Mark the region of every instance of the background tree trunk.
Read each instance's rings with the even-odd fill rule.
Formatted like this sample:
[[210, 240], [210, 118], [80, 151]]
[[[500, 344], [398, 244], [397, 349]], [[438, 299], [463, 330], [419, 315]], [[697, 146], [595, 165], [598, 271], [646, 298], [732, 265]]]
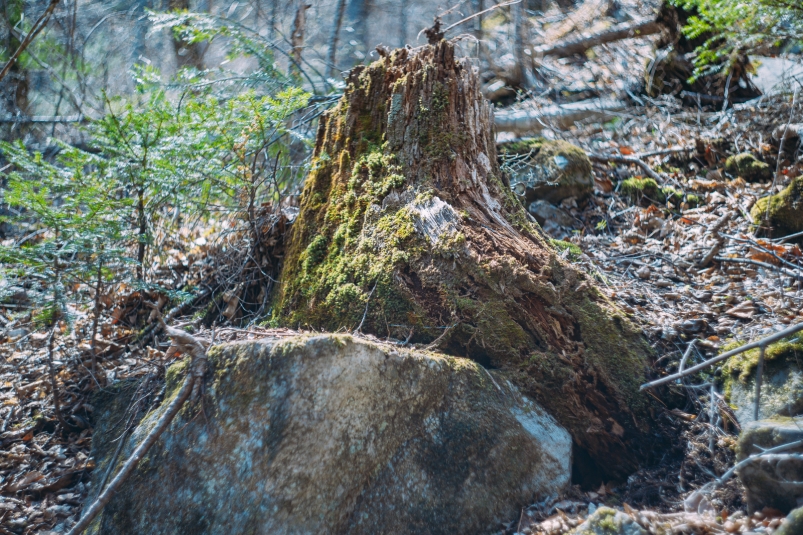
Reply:
[[477, 77], [470, 67], [454, 59], [453, 45], [445, 41], [414, 53], [402, 48], [367, 67], [352, 69], [344, 97], [320, 122], [311, 172], [305, 183], [299, 215], [293, 227], [274, 312], [275, 323], [332, 330], [357, 328], [378, 336], [431, 344], [431, 348], [476, 360], [487, 367], [499, 369], [528, 394], [539, 401], [571, 433], [575, 441], [578, 478], [590, 483], [606, 478], [622, 479], [648, 455], [649, 401], [637, 390], [643, 379], [649, 350], [642, 336], [600, 292], [585, 273], [560, 260], [511, 191], [497, 165], [492, 110], [481, 94]]
[[[177, 39], [174, 35], [172, 41], [176, 56], [178, 68], [193, 67], [199, 70], [203, 70], [203, 48], [200, 43], [191, 44], [182, 39]], [[189, 10], [190, 6], [189, 0], [168, 0], [168, 11], [184, 11]]]
[[[14, 63], [5, 79], [0, 84], [0, 95], [2, 95], [3, 107], [0, 111], [3, 115], [27, 115], [29, 106], [28, 97], [30, 83], [26, 65], [22, 60]], [[24, 0], [8, 0], [3, 7], [3, 47], [6, 51], [6, 58], [11, 57], [19, 47], [25, 35], [24, 28], [18, 27], [24, 13]], [[20, 131], [21, 125], [12, 124], [7, 127], [10, 131], [2, 133], [4, 138], [8, 137], [13, 129], [17, 129], [16, 136], [21, 137], [24, 132]], [[5, 64], [4, 60], [0, 65], [0, 71]]]
[[331, 77], [335, 77], [337, 73], [337, 68], [336, 64], [338, 41], [345, 9], [346, 0], [337, 0], [336, 7], [335, 16], [329, 41], [329, 46], [327, 62], [328, 64], [328, 75]]

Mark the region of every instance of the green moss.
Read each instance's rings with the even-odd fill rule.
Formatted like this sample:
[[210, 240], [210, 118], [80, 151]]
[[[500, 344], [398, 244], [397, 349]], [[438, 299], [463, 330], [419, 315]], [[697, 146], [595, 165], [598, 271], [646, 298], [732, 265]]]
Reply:
[[744, 152], [730, 157], [726, 160], [725, 167], [725, 171], [729, 174], [743, 178], [749, 182], [756, 182], [768, 180], [772, 178], [772, 170], [769, 165], [756, 159], [751, 153]]
[[[771, 227], [771, 236], [783, 236], [803, 231], [803, 176], [794, 179], [784, 190], [777, 194], [759, 199], [751, 210], [751, 216], [755, 225], [765, 227]], [[770, 214], [767, 220], [767, 213]]]
[[550, 244], [556, 249], [560, 252], [568, 251], [568, 258], [572, 261], [576, 261], [580, 259], [582, 255], [582, 250], [576, 245], [572, 243], [560, 240], [550, 239]]
[[[730, 376], [737, 377], [740, 381], [745, 382], [751, 377], [758, 363], [760, 350], [755, 348], [731, 357], [722, 367], [723, 372]], [[795, 335], [767, 346], [765, 350], [765, 362], [790, 359], [797, 359], [803, 355], [803, 336]], [[720, 355], [744, 345], [744, 342], [731, 341], [721, 348]]]
[[623, 195], [627, 197], [633, 202], [639, 202], [645, 197], [654, 202], [664, 202], [665, 198], [663, 193], [655, 180], [651, 178], [634, 177], [625, 180], [620, 183], [620, 190]]

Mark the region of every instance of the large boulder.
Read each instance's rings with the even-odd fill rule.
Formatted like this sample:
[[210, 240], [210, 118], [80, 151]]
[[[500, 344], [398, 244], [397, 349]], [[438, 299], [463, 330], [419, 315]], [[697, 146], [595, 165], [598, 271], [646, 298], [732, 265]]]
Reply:
[[[803, 503], [803, 462], [799, 455], [790, 457], [789, 454], [803, 454], [803, 445], [799, 447], [774, 454], [765, 454], [746, 464], [736, 472], [744, 486], [747, 505], [750, 511], [762, 510], [765, 506], [778, 509], [786, 513]], [[745, 426], [739, 439], [737, 453], [737, 461], [742, 461], [751, 455], [763, 452], [771, 448], [803, 440], [803, 418], [792, 418], [778, 417], [770, 419], [753, 422]]]
[[[803, 414], [803, 369], [800, 365], [803, 361], [803, 340], [796, 335], [766, 347], [762, 381], [761, 402], [759, 408], [759, 420], [777, 416], [797, 416]], [[756, 368], [759, 357], [759, 349], [753, 349], [731, 358], [722, 368], [726, 394], [739, 422], [745, 424], [754, 420], [754, 411]], [[733, 345], [723, 349], [724, 352], [737, 346]]]
[[503, 167], [509, 176], [510, 184], [519, 195], [523, 195], [527, 206], [538, 199], [554, 203], [558, 203], [567, 198], [574, 197], [581, 199], [593, 193], [594, 184], [591, 162], [583, 150], [573, 144], [560, 140], [548, 140], [537, 138], [500, 145], [500, 154]]
[[751, 216], [755, 225], [761, 226], [769, 230], [768, 234], [773, 237], [779, 237], [789, 235], [803, 231], [803, 176], [796, 178], [780, 193], [759, 199], [751, 210]]
[[[381, 533], [486, 533], [517, 517], [521, 507], [542, 496], [558, 494], [570, 480], [571, 439], [567, 431], [508, 383], [469, 360], [381, 345], [343, 335], [320, 335], [232, 344], [212, 348], [203, 404], [183, 410], [92, 526], [94, 534], [198, 534]], [[184, 366], [170, 368], [165, 404], [145, 417], [131, 436], [118, 464], [146, 434], [176, 391]], [[105, 432], [94, 437], [98, 465], [95, 482], [106, 469], [119, 432], [107, 425], [97, 426]], [[105, 421], [125, 421], [118, 414], [109, 414]]]

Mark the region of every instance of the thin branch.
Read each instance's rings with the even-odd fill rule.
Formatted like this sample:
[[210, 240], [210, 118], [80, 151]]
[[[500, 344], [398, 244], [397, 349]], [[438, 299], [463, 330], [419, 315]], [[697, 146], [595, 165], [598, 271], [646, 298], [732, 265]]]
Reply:
[[757, 341], [750, 343], [707, 360], [702, 363], [672, 375], [641, 385], [640, 390], [644, 390], [665, 384], [702, 370], [712, 365], [727, 359], [733, 356], [749, 350], [765, 346], [803, 330], [803, 323], [799, 323]]
[[118, 473], [86, 511], [77, 524], [69, 531], [68, 535], [80, 535], [100, 513], [120, 487], [124, 483], [157, 440], [170, 424], [183, 406], [202, 381], [206, 363], [206, 351], [202, 344], [190, 334], [183, 331], [166, 326], [162, 321], [165, 331], [171, 338], [180, 351], [190, 356], [192, 360], [186, 377], [179, 392], [161, 416], [154, 427], [126, 461]]
[[606, 154], [588, 153], [589, 160], [605, 163], [611, 162], [620, 163], [634, 164], [642, 168], [648, 176], [661, 183], [666, 182], [666, 178], [652, 169], [649, 164], [637, 157], [631, 156], [610, 155]]
[[18, 48], [8, 61], [0, 73], [0, 81], [2, 81], [17, 61], [20, 56], [45, 26], [55, 8], [59, 2], [59, 0], [51, 0], [51, 1], [47, 8], [34, 24], [31, 30], [22, 42]]

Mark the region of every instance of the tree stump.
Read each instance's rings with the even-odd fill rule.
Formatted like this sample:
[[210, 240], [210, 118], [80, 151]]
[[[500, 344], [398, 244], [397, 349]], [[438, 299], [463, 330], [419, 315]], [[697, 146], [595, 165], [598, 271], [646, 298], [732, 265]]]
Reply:
[[573, 435], [576, 479], [591, 482], [625, 477], [643, 461], [649, 450], [649, 401], [637, 390], [644, 377], [649, 349], [644, 339], [620, 311], [601, 294], [587, 274], [559, 258], [509, 188], [497, 164], [492, 109], [482, 96], [477, 75], [467, 63], [455, 59], [453, 45], [443, 41], [433, 46], [395, 50], [369, 66], [352, 69], [342, 101], [320, 119], [312, 167], [305, 184], [273, 308], [273, 323], [334, 331], [355, 329], [384, 338], [427, 344], [429, 349], [472, 359], [504, 375], [542, 405]]

